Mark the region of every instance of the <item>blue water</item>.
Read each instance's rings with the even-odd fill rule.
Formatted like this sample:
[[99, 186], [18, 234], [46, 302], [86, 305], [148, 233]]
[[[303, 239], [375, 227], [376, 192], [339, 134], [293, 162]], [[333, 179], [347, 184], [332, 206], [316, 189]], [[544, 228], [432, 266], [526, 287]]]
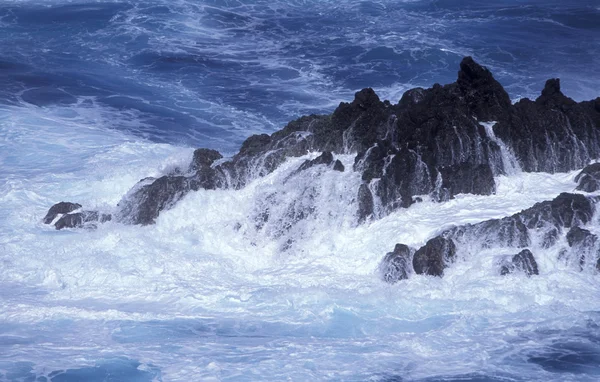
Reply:
[[373, 87], [381, 97], [396, 102], [407, 88], [455, 81], [461, 57], [468, 55], [490, 68], [514, 100], [538, 95], [546, 79], [559, 76], [564, 93], [578, 101], [600, 97], [600, 2], [592, 0], [550, 1], [497, 0], [315, 1], [207, 1], [173, 0], [121, 1], [5, 0], [0, 2], [0, 381], [315, 381], [597, 381], [600, 377], [600, 282], [595, 274], [578, 272], [550, 258], [540, 260], [541, 277], [501, 279], [485, 268], [487, 260], [469, 259], [441, 280], [418, 276], [392, 287], [381, 283], [375, 272], [379, 260], [400, 238], [418, 243], [444, 224], [473, 222], [514, 212], [573, 187], [571, 175], [508, 179], [496, 199], [468, 198], [443, 207], [426, 205], [416, 212], [400, 212], [368, 227], [349, 227], [345, 199], [336, 197], [352, 179], [332, 178], [331, 196], [320, 205], [330, 219], [314, 223], [300, 242], [301, 251], [293, 258], [278, 253], [273, 238], [240, 234], [231, 229], [287, 170], [239, 192], [196, 192], [151, 227], [127, 227], [112, 223], [95, 231], [55, 231], [39, 223], [49, 206], [63, 199], [100, 207], [113, 206], [140, 177], [155, 176], [189, 161], [193, 147], [211, 147], [231, 155], [249, 134], [273, 132], [301, 114], [328, 113], [363, 87]]
[[[513, 98], [536, 97], [547, 78], [560, 76], [566, 93], [578, 100], [596, 97], [599, 86], [600, 28], [598, 2], [593, 0], [563, 1], [243, 1], [33, 1], [18, 2], [4, 1], [0, 6], [0, 102], [7, 104], [29, 103], [40, 107], [80, 103], [86, 108], [101, 108], [117, 115], [113, 128], [127, 129], [153, 141], [195, 146], [207, 146], [233, 151], [249, 133], [274, 131], [299, 115], [330, 112], [341, 100], [349, 100], [356, 90], [369, 86], [395, 102], [407, 88], [455, 81], [459, 59], [470, 54], [491, 69]], [[134, 126], [123, 127], [118, 121], [126, 116], [139, 122]]]

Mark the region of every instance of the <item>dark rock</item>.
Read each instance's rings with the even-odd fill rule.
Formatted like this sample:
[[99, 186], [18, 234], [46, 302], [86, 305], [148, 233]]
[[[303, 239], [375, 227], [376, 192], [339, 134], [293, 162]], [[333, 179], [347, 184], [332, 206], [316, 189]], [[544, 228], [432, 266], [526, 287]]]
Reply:
[[533, 255], [529, 249], [525, 249], [520, 252], [512, 257], [511, 261], [506, 263], [502, 265], [500, 272], [501, 275], [506, 275], [517, 271], [524, 272], [528, 277], [532, 275], [539, 275], [538, 268], [537, 264]]
[[510, 108], [510, 112], [498, 119], [498, 123], [494, 127], [494, 132], [513, 152], [524, 171], [565, 172], [583, 167], [593, 159], [600, 157], [600, 112], [593, 101], [577, 103], [561, 93], [559, 79], [548, 80], [541, 95], [535, 102], [527, 99], [522, 99]]
[[192, 162], [190, 166], [190, 170], [195, 171], [202, 168], [206, 167], [210, 167], [216, 160], [222, 159], [222, 155], [218, 151], [204, 148], [194, 150]]
[[[566, 229], [584, 224], [591, 220], [596, 199], [588, 198], [579, 194], [571, 194], [563, 193], [553, 200], [539, 203], [530, 208], [513, 215], [500, 219], [493, 219], [476, 224], [467, 224], [449, 229], [428, 241], [426, 245], [416, 252], [413, 259], [413, 265], [416, 273], [420, 274], [424, 273], [439, 276], [443, 275], [443, 269], [451, 262], [458, 247], [466, 254], [476, 255], [480, 250], [496, 248], [524, 248], [531, 245], [530, 231], [540, 233], [544, 239], [542, 246], [546, 248], [555, 244], [559, 233]], [[568, 240], [575, 242], [581, 241], [582, 234], [580, 229], [575, 229], [568, 236]], [[595, 258], [590, 254], [586, 258]]]
[[414, 251], [404, 244], [396, 244], [394, 251], [386, 254], [379, 266], [379, 271], [381, 276], [384, 281], [393, 284], [400, 280], [407, 279], [412, 270], [411, 257]]
[[530, 229], [535, 229], [550, 226], [561, 228], [568, 228], [588, 223], [592, 218], [594, 210], [594, 204], [592, 200], [580, 194], [562, 193], [551, 201], [539, 202], [532, 207], [519, 213], [524, 224]]
[[373, 196], [367, 184], [363, 184], [359, 187], [358, 194], [358, 221], [361, 222], [365, 221], [367, 218], [373, 216], [374, 210], [374, 205]]
[[334, 164], [333, 169], [335, 171], [343, 172], [345, 171], [345, 167], [344, 166], [340, 160], [336, 160]]
[[598, 245], [598, 237], [590, 232], [591, 231], [578, 227], [574, 227], [569, 230], [566, 236], [568, 244], [573, 250], [575, 256], [577, 256], [580, 268], [582, 268], [585, 263], [589, 261], [594, 261], [598, 256], [599, 250]]
[[413, 265], [415, 273], [442, 277], [445, 269], [449, 263], [453, 262], [456, 254], [456, 246], [452, 240], [438, 236], [428, 241], [425, 245], [415, 252], [413, 259]]
[[78, 213], [68, 214], [63, 215], [55, 224], [55, 228], [58, 230], [65, 228], [79, 228], [84, 227], [88, 223], [97, 222], [104, 223], [113, 219], [110, 214], [103, 214], [96, 211], [83, 211]]
[[295, 171], [298, 172], [303, 171], [314, 166], [319, 165], [325, 165], [330, 166], [333, 162], [333, 156], [331, 152], [327, 151], [326, 151], [316, 158], [312, 160], [308, 160], [301, 164], [301, 166]]
[[587, 192], [592, 192], [596, 191], [600, 189], [600, 163], [595, 163], [585, 167], [576, 177], [575, 180], [578, 184], [576, 189]]
[[[302, 156], [314, 151], [330, 153], [321, 159], [330, 162], [332, 170], [341, 171], [343, 165], [338, 161], [332, 163], [334, 155], [356, 153], [354, 170], [360, 172], [363, 182], [371, 185], [370, 191], [363, 184], [358, 191], [359, 221], [373, 215], [373, 200], [377, 200], [377, 217], [411, 205], [416, 195], [429, 195], [433, 200], [444, 201], [459, 193], [492, 194], [495, 188], [493, 176], [506, 173], [507, 167], [499, 146], [506, 146], [524, 171], [564, 172], [584, 167], [589, 161], [600, 157], [600, 99], [578, 103], [562, 94], [559, 79], [548, 80], [540, 96], [534, 101], [523, 99], [512, 106], [509, 96], [488, 69], [466, 56], [460, 64], [457, 82], [445, 85], [434, 84], [430, 89], [418, 88], [407, 91], [396, 106], [381, 100], [370, 87], [357, 92], [352, 102], [340, 104], [331, 115], [310, 115], [292, 121], [276, 133], [250, 136], [242, 145], [239, 152], [228, 160], [214, 163], [222, 157], [217, 151], [204, 149], [196, 150], [190, 169], [191, 174], [169, 174], [154, 181], [153, 185], [146, 181], [135, 186], [120, 204], [120, 220], [137, 224], [151, 224], [162, 210], [169, 207], [188, 192], [200, 189], [241, 188], [253, 180], [273, 172], [288, 158]], [[586, 210], [565, 206], [564, 210], [559, 206], [551, 206], [546, 210], [523, 214], [520, 218], [528, 229], [541, 229], [537, 222], [552, 220], [551, 225], [569, 228], [577, 221], [588, 218]], [[480, 123], [496, 121], [491, 133]], [[593, 185], [587, 183], [581, 175], [581, 187], [591, 189]], [[573, 222], [558, 222], [559, 217]]]
[[495, 193], [496, 189], [493, 173], [489, 165], [485, 164], [479, 164], [461, 163], [461, 164], [440, 168], [440, 172], [442, 177], [442, 187], [448, 190], [450, 196], [465, 193], [484, 195], [490, 195]]
[[591, 247], [595, 246], [597, 240], [597, 236], [593, 234], [588, 230], [578, 227], [574, 227], [569, 230], [566, 236], [567, 241], [570, 247]]
[[372, 146], [376, 141], [379, 135], [385, 134], [387, 127], [390, 114], [385, 105], [371, 88], [366, 88], [356, 93], [354, 101], [350, 104], [346, 103], [341, 103], [332, 115], [332, 122], [343, 130], [346, 147], [344, 149], [349, 152], [365, 150]]
[[151, 184], [141, 183], [122, 199], [118, 206], [120, 209], [119, 215], [121, 221], [132, 224], [139, 224], [144, 225], [153, 224], [158, 216], [160, 211], [170, 208], [186, 194], [191, 190], [191, 180], [183, 176], [164, 176], [155, 180]]
[[548, 231], [544, 232], [542, 239], [541, 246], [546, 249], [551, 247], [555, 245], [558, 240], [558, 238], [559, 232], [557, 228], [553, 227], [548, 230]]
[[49, 224], [60, 214], [66, 214], [71, 212], [82, 207], [79, 203], [63, 202], [59, 202], [51, 207], [46, 215], [43, 219], [43, 224]]
[[458, 86], [471, 110], [478, 120], [487, 121], [498, 120], [512, 106], [509, 96], [503, 88], [493, 77], [490, 71], [486, 68], [478, 64], [470, 57], [465, 57], [460, 64], [460, 69], [457, 82]]

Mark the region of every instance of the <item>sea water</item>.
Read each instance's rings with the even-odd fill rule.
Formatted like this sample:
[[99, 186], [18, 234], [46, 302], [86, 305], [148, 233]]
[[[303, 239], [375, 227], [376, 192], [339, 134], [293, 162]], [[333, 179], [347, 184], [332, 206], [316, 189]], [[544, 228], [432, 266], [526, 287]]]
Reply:
[[[297, 178], [288, 177], [303, 161], [320, 153], [287, 160], [279, 169], [241, 189], [191, 192], [171, 209], [161, 213], [155, 225], [141, 227], [109, 222], [93, 230], [57, 230], [40, 222], [51, 205], [63, 200], [109, 211], [138, 180], [188, 166], [194, 147], [211, 147], [231, 155], [249, 134], [274, 131], [301, 114], [331, 112], [340, 101], [350, 101], [355, 91], [367, 85], [395, 103], [407, 88], [454, 81], [461, 56], [469, 54], [492, 70], [514, 99], [536, 96], [547, 77], [561, 77], [564, 93], [578, 100], [599, 96], [600, 79], [593, 64], [600, 59], [600, 10], [595, 2], [472, 1], [294, 1], [290, 2], [196, 1], [3, 1], [0, 10], [0, 381], [309, 381], [594, 381], [600, 378], [600, 277], [592, 271], [581, 272], [548, 251], [536, 253], [540, 277], [499, 276], [496, 251], [462, 255], [440, 278], [414, 275], [393, 285], [383, 283], [377, 269], [382, 257], [399, 242], [416, 248], [447, 227], [506, 216], [574, 189], [576, 172], [555, 174], [514, 172], [496, 178], [497, 190], [493, 196], [460, 195], [444, 204], [427, 200], [365, 224], [357, 224], [355, 191], [361, 175], [352, 171], [353, 156], [340, 156], [346, 172], [323, 172], [316, 167]], [[282, 222], [287, 206], [303, 198], [300, 185], [314, 184], [315, 214], [283, 233], [275, 224], [258, 229], [252, 219], [265, 206]], [[586, 228], [600, 234], [599, 215]]]

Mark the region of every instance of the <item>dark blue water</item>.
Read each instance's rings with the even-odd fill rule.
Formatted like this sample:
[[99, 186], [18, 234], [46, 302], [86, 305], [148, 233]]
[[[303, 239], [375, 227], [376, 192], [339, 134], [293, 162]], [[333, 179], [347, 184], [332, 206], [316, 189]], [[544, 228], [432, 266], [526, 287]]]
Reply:
[[[268, 380], [397, 381], [600, 381], [600, 324], [597, 275], [559, 270], [547, 261], [546, 272], [537, 279], [498, 281], [473, 265], [482, 276], [437, 280], [414, 278], [404, 288], [384, 286], [374, 275], [381, 243], [367, 255], [352, 247], [341, 262], [327, 240], [306, 243], [315, 259], [261, 258], [239, 235], [201, 220], [207, 210], [211, 220], [252, 202], [227, 193], [207, 200], [224, 205], [221, 210], [193, 204], [185, 223], [175, 218], [151, 227], [118, 227], [92, 232], [54, 232], [38, 223], [49, 205], [64, 197], [101, 206], [112, 205], [141, 177], [190, 160], [191, 147], [212, 147], [231, 154], [249, 134], [275, 131], [294, 118], [311, 113], [328, 113], [362, 87], [372, 87], [383, 97], [395, 102], [411, 87], [454, 82], [462, 56], [469, 55], [490, 68], [514, 99], [537, 96], [547, 78], [560, 77], [564, 93], [577, 100], [600, 97], [600, 2], [596, 0], [552, 1], [491, 0], [337, 1], [200, 1], [182, 0], [112, 1], [0, 1], [0, 381], [245, 381]], [[360, 233], [392, 241], [400, 223], [388, 222]], [[517, 179], [514, 193], [496, 201], [506, 208], [521, 196]], [[349, 264], [372, 264], [372, 269], [349, 270]], [[326, 227], [325, 236], [338, 237], [337, 227]], [[358, 246], [351, 233], [339, 240]], [[433, 214], [422, 221], [433, 222], [440, 216]]]
[[600, 3], [594, 0], [562, 1], [485, 1], [455, 0], [394, 1], [72, 1], [49, 1], [4, 2], [0, 6], [0, 102], [6, 104], [31, 104], [40, 107], [79, 105], [78, 113], [101, 110], [105, 124], [160, 142], [234, 150], [245, 137], [256, 132], [269, 132], [281, 128], [286, 122], [303, 114], [331, 112], [340, 101], [351, 99], [354, 92], [364, 87], [373, 87], [384, 97], [396, 101], [407, 88], [455, 81], [459, 59], [468, 54], [491, 69], [513, 98], [536, 97], [547, 78], [560, 76], [565, 93], [577, 100], [595, 97], [600, 86]]

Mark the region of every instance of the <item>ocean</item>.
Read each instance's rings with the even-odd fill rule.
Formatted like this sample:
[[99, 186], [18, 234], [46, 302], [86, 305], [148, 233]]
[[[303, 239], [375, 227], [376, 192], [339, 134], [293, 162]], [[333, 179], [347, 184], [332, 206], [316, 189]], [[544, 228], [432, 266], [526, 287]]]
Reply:
[[[357, 224], [354, 190], [362, 179], [352, 168], [355, 155], [338, 155], [347, 170], [299, 180], [316, 183], [316, 214], [293, 229], [295, 246], [282, 252], [281, 239], [273, 230], [255, 230], [248, 218], [265, 204], [282, 217], [287, 201], [300, 198], [297, 184], [284, 182], [304, 160], [315, 158], [319, 152], [288, 160], [272, 173], [238, 190], [201, 190], [189, 194], [149, 226], [131, 226], [112, 221], [92, 229], [57, 230], [41, 222], [50, 205], [65, 200], [109, 211], [138, 180], [188, 166], [195, 148], [207, 147], [232, 156], [249, 135], [275, 132], [302, 115], [331, 113], [341, 101], [350, 102], [358, 90], [371, 86], [381, 98], [396, 103], [407, 89], [455, 82], [460, 60], [469, 55], [489, 68], [513, 100], [538, 97], [547, 78], [560, 78], [563, 93], [577, 101], [600, 97], [600, 2], [593, 0], [549, 0], [261, 1], [123, 0], [119, 1], [1, 0], [0, 5], [0, 381], [522, 381], [596, 381], [600, 379], [600, 275], [561, 261], [554, 251], [539, 252], [539, 277], [500, 276], [493, 265], [500, 253], [491, 250], [461, 258], [441, 277], [416, 275], [392, 285], [383, 282], [377, 267], [396, 242], [418, 247], [447, 227], [503, 217], [575, 189], [577, 172], [551, 174], [516, 171], [496, 177], [496, 195], [462, 195], [441, 204], [428, 200], [364, 224]], [[600, 234], [600, 214], [586, 229]]]

